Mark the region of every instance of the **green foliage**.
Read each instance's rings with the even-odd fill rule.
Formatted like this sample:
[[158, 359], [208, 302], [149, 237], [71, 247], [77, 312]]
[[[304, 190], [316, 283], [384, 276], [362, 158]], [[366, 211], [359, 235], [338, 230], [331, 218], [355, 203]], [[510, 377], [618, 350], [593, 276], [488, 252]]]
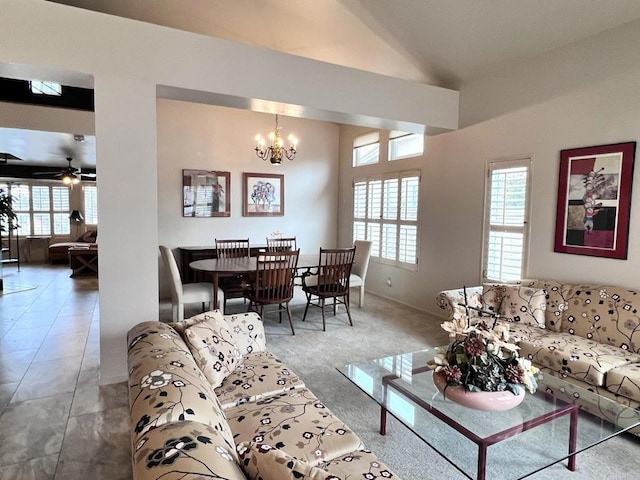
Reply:
[[9, 228], [15, 229], [19, 227], [16, 222], [17, 218], [12, 206], [12, 201], [11, 197], [4, 189], [0, 189], [0, 232], [5, 232]]

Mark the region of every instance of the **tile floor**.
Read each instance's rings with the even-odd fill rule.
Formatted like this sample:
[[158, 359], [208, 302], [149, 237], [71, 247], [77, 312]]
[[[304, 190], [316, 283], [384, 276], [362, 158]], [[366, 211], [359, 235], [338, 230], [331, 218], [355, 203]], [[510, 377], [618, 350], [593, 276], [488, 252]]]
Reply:
[[61, 480], [92, 479], [127, 480], [131, 478], [127, 389], [125, 383], [103, 386], [98, 386], [99, 337], [98, 280], [94, 277], [69, 278], [70, 271], [67, 265], [23, 265], [19, 273], [14, 266], [4, 265], [5, 292], [0, 297], [0, 480]]

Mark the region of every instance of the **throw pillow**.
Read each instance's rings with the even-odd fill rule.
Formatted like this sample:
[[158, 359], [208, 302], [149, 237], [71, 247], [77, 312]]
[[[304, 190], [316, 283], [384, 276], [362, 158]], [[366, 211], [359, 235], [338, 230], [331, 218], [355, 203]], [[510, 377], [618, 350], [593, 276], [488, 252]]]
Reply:
[[212, 310], [214, 311], [205, 312], [183, 320], [178, 322], [174, 322], [169, 325], [174, 328], [180, 335], [184, 337], [184, 332], [190, 327], [196, 324], [210, 319], [211, 318], [222, 321], [224, 321], [223, 314], [218, 310]]
[[249, 480], [275, 480], [290, 479], [313, 480], [344, 480], [339, 477], [333, 475], [302, 460], [296, 459], [280, 449], [264, 444], [252, 442], [242, 442], [237, 447], [241, 467]]
[[197, 364], [213, 387], [218, 387], [226, 377], [242, 364], [243, 358], [228, 329], [225, 321], [211, 315], [208, 319], [190, 326], [184, 332], [184, 338]]
[[517, 285], [504, 285], [504, 296], [502, 302], [500, 314], [504, 317], [513, 322], [545, 328], [546, 292], [542, 289], [538, 289]]
[[505, 292], [506, 285], [502, 284], [483, 284], [482, 301], [482, 307], [486, 310], [493, 312], [500, 312]]

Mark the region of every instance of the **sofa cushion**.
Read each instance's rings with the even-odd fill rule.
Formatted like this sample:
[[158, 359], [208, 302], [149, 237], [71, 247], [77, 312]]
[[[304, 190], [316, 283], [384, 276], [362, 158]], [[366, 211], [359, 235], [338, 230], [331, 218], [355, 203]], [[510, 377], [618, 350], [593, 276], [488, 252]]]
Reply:
[[180, 335], [184, 337], [184, 332], [190, 327], [196, 324], [213, 318], [217, 321], [223, 321], [224, 317], [220, 310], [215, 310], [205, 312], [177, 322], [170, 323], [169, 325], [177, 331]]
[[539, 280], [522, 280], [520, 283], [521, 285], [537, 289], [543, 289], [546, 293], [546, 301], [545, 320], [546, 328], [552, 331], [560, 331], [563, 314], [567, 307], [567, 303], [566, 299], [570, 286], [554, 280], [537, 279]]
[[482, 308], [495, 313], [500, 311], [504, 296], [506, 284], [497, 284], [485, 283], [482, 287]]
[[131, 421], [135, 433], [138, 437], [149, 430], [165, 423], [186, 420], [192, 420], [209, 425], [218, 430], [231, 442], [233, 441], [223, 410], [207, 380], [191, 358], [177, 352], [157, 353], [151, 354], [147, 357], [139, 358], [129, 365], [129, 386]]
[[292, 456], [308, 462], [314, 466], [323, 461], [343, 455], [363, 447], [362, 443], [358, 437], [306, 388], [299, 388], [226, 410], [225, 412], [236, 443], [248, 441], [267, 444], [284, 450]]
[[140, 480], [172, 479], [189, 480], [215, 479], [242, 480], [246, 479], [238, 463], [235, 445], [229, 445], [219, 432], [206, 425], [191, 421], [185, 421], [166, 424], [158, 428], [149, 431], [133, 445], [133, 478]]
[[392, 471], [369, 450], [361, 449], [322, 463], [318, 465], [318, 467], [340, 478], [351, 479], [376, 479], [397, 478]]
[[184, 331], [184, 338], [191, 351], [196, 362], [214, 388], [220, 385], [224, 379], [242, 364], [242, 357], [225, 322], [214, 315], [189, 327]]
[[567, 295], [567, 309], [562, 320], [561, 330], [565, 332], [606, 344], [612, 345], [634, 352], [640, 352], [640, 313], [638, 309], [640, 305], [640, 297], [638, 292], [614, 286], [578, 285], [570, 288]]
[[554, 333], [545, 336], [541, 336], [532, 341], [523, 341], [519, 343], [520, 355], [531, 360], [533, 364], [539, 367], [547, 367], [595, 386], [603, 386], [605, 375], [612, 369], [634, 362], [640, 361], [640, 355], [609, 345], [600, 343], [567, 333]]
[[247, 353], [243, 357], [243, 365], [224, 379], [221, 385], [214, 390], [224, 410], [248, 402], [252, 402], [268, 396], [297, 388], [305, 387], [303, 381], [276, 357], [270, 352]]
[[266, 342], [263, 324], [259, 315], [255, 312], [249, 312], [236, 314], [225, 315], [224, 318], [238, 348], [243, 355], [247, 353], [261, 352], [266, 350]]
[[541, 328], [545, 328], [546, 293], [544, 290], [518, 285], [504, 285], [504, 295], [501, 302], [500, 311], [501, 316], [505, 317], [511, 322], [529, 325], [537, 326]]
[[296, 459], [284, 451], [262, 443], [248, 442], [244, 442], [238, 445], [237, 449], [240, 460], [240, 464], [248, 480], [278, 480], [289, 479], [312, 480], [324, 480], [335, 479], [340, 480], [339, 477], [332, 475], [325, 471], [311, 465], [303, 460]]
[[640, 363], [633, 363], [608, 371], [606, 379], [606, 389], [616, 394], [621, 395], [640, 403]]

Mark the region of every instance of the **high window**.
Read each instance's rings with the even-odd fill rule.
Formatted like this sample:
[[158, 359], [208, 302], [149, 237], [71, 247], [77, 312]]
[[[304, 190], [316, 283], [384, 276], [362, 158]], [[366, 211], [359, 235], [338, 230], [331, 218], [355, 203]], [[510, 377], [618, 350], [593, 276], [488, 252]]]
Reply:
[[359, 136], [354, 139], [353, 154], [353, 165], [354, 167], [378, 163], [379, 161], [379, 132], [371, 132], [366, 134]]
[[489, 162], [488, 167], [486, 197], [485, 225], [484, 229], [483, 280], [488, 281], [508, 282], [521, 279], [525, 275], [526, 267], [528, 236], [528, 206], [529, 176], [531, 165], [531, 158], [526, 158]]
[[98, 225], [97, 200], [97, 187], [94, 185], [83, 185], [84, 203], [84, 220], [86, 225]]
[[31, 91], [32, 93], [37, 94], [59, 96], [62, 94], [62, 89], [61, 84], [54, 82], [49, 82], [33, 80], [29, 82]]
[[397, 131], [391, 131], [389, 139], [389, 159], [390, 161], [413, 157], [422, 155], [424, 151], [424, 135], [413, 134]]
[[12, 205], [16, 213], [18, 227], [17, 232], [18, 236], [37, 235], [70, 235], [69, 215], [70, 211], [69, 200], [69, 188], [65, 186], [36, 185], [22, 184], [1, 184], [0, 188], [4, 189], [9, 192], [12, 197]]
[[371, 177], [355, 181], [353, 189], [354, 208], [353, 217], [353, 240], [368, 240], [372, 242], [372, 257], [381, 262], [416, 270], [417, 266], [418, 234], [418, 214], [420, 173], [415, 171]]

